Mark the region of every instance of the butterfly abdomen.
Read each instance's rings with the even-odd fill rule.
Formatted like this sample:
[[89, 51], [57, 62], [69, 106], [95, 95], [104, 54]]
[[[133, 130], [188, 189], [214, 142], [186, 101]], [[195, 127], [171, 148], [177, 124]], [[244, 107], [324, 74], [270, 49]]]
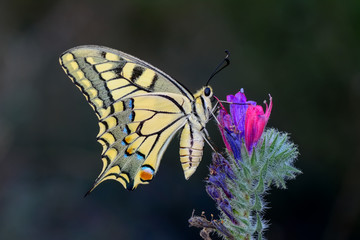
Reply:
[[180, 159], [181, 163], [184, 173], [186, 179], [189, 179], [191, 175], [195, 172], [202, 158], [203, 152], [204, 141], [200, 131], [193, 129], [190, 123], [186, 123], [184, 127], [181, 134], [180, 143]]

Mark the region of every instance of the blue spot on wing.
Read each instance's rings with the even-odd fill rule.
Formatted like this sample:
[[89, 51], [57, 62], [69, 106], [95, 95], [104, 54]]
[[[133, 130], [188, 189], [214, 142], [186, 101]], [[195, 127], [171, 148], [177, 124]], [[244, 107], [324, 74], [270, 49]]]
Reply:
[[133, 99], [129, 99], [128, 106], [131, 110], [134, 106], [134, 103], [133, 105], [134, 101]]
[[132, 122], [134, 120], [135, 114], [136, 113], [132, 112], [129, 114], [129, 120]]
[[143, 154], [137, 153], [136, 152], [137, 159], [140, 160], [144, 160], [145, 159]]
[[130, 131], [128, 127], [126, 125], [123, 130], [123, 131], [127, 136], [130, 132]]
[[144, 171], [149, 172], [149, 173], [154, 174], [154, 170], [151, 168], [147, 166], [143, 166], [140, 168]]

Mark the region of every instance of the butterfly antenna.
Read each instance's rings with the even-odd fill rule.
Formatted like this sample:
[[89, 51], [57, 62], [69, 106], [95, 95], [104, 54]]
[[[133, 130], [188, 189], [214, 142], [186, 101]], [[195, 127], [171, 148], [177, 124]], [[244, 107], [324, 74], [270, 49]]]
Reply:
[[226, 55], [225, 57], [221, 62], [215, 69], [214, 71], [210, 76], [206, 84], [206, 86], [207, 86], [212, 78], [218, 73], [230, 64], [229, 55], [230, 57], [230, 52], [227, 50], [225, 50]]

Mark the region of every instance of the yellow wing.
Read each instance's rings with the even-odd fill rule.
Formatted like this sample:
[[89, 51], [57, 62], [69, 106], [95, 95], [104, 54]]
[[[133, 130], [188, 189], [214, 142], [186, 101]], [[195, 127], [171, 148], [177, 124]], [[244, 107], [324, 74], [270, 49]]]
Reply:
[[99, 119], [107, 115], [111, 109], [109, 108], [112, 103], [136, 95], [151, 92], [169, 92], [184, 95], [190, 100], [194, 99], [193, 95], [183, 86], [178, 82], [160, 70], [143, 61], [125, 53], [109, 48], [97, 46], [81, 46], [69, 50], [63, 53], [60, 58], [60, 63], [66, 73], [83, 94], [96, 113]]
[[105, 180], [112, 179], [119, 181], [125, 188], [130, 190], [134, 189], [140, 184], [148, 183], [152, 179], [158, 168], [163, 153], [172, 137], [187, 122], [187, 117], [191, 112], [191, 102], [195, 98], [187, 89], [164, 73], [149, 64], [134, 57], [118, 51], [103, 47], [93, 46], [84, 46], [68, 50], [60, 58], [60, 63], [67, 74], [84, 95], [86, 99], [92, 107], [99, 119], [99, 127], [98, 142], [102, 144], [103, 148], [102, 156], [103, 168], [92, 189]]
[[112, 179], [119, 181], [124, 187], [130, 190], [135, 188], [140, 184], [147, 183], [151, 181], [159, 166], [162, 155], [168, 144], [174, 135], [186, 122], [186, 112], [191, 111], [190, 104], [184, 104], [189, 107], [185, 110], [181, 105], [188, 100], [181, 95], [170, 93], [148, 93], [150, 94], [135, 96], [123, 101], [122, 104], [125, 108], [125, 111], [119, 112], [115, 112], [99, 122], [101, 131], [98, 136], [98, 140], [103, 146], [102, 158], [104, 165], [101, 173], [95, 183], [94, 187], [105, 180]]

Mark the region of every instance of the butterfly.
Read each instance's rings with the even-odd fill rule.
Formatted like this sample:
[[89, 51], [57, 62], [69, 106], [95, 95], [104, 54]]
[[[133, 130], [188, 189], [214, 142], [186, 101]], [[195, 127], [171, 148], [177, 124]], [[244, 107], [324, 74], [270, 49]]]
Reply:
[[98, 118], [99, 130], [97, 140], [103, 147], [101, 156], [103, 167], [90, 192], [105, 180], [115, 180], [121, 183], [127, 190], [133, 190], [140, 184], [147, 184], [152, 180], [159, 167], [160, 161], [170, 141], [177, 132], [181, 130], [180, 141], [180, 161], [187, 180], [196, 170], [202, 158], [204, 143], [207, 133], [205, 127], [212, 113], [212, 107], [211, 98], [213, 94], [212, 88], [207, 85], [203, 87], [194, 94], [181, 84], [165, 73], [148, 63], [126, 53], [102, 46], [85, 45], [73, 48], [64, 52], [60, 57], [59, 61], [64, 71], [83, 94]]

